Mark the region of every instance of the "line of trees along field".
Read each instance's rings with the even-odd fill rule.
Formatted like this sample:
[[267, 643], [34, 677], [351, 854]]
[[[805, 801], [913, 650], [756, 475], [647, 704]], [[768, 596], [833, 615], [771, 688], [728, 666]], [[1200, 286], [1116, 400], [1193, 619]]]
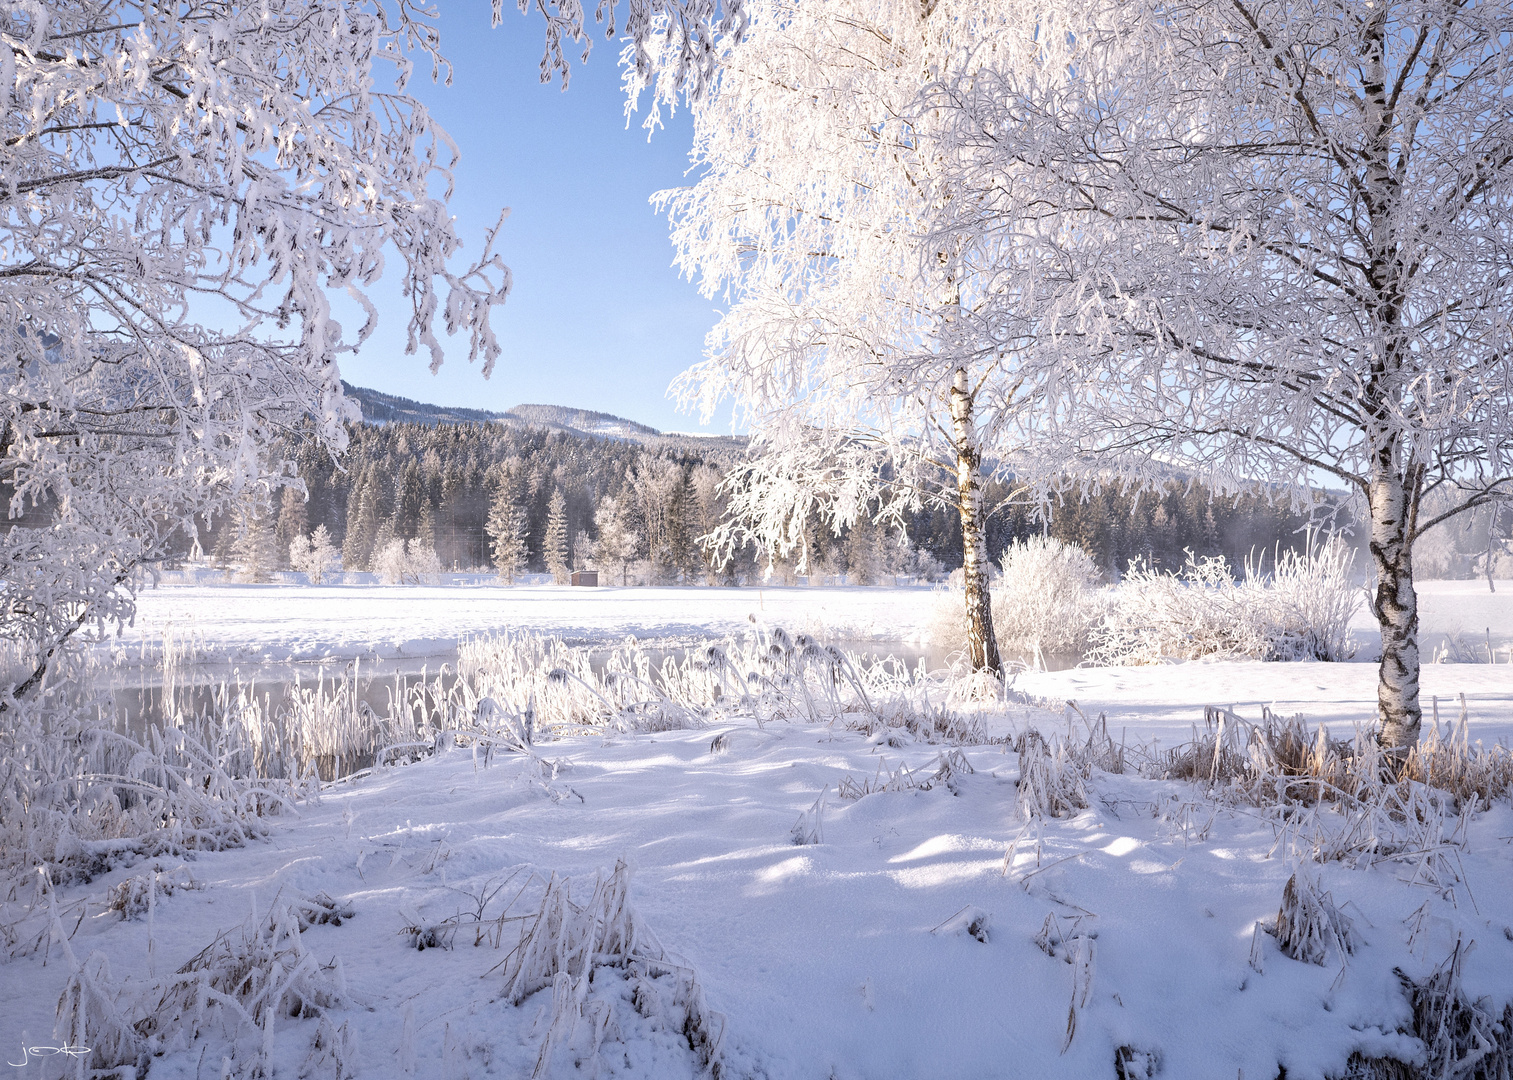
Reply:
[[[727, 507], [719, 482], [741, 453], [725, 445], [672, 438], [644, 443], [493, 424], [351, 424], [348, 450], [339, 466], [314, 439], [288, 445], [283, 452], [294, 463], [308, 495], [288, 487], [269, 506], [246, 508], [208, 523], [201, 541], [220, 564], [237, 564], [252, 579], [289, 566], [290, 544], [323, 526], [345, 570], [376, 570], [379, 554], [399, 540], [435, 553], [437, 566], [449, 569], [495, 568], [508, 578], [523, 572], [549, 572], [562, 579], [574, 568], [598, 568], [612, 584], [732, 584], [752, 582], [766, 574], [767, 555], [749, 543], [723, 566], [699, 541], [725, 519]], [[1255, 496], [1215, 497], [1201, 485], [1172, 484], [1164, 494], [1135, 496], [1112, 488], [1055, 506], [1046, 525], [1031, 505], [1011, 502], [1009, 484], [990, 480], [986, 487], [988, 550], [994, 561], [1013, 539], [1043, 532], [1085, 548], [1112, 581], [1134, 560], [1172, 570], [1182, 565], [1185, 550], [1226, 556], [1237, 566], [1252, 552], [1300, 546], [1306, 518], [1290, 508]], [[901, 576], [932, 581], [961, 566], [960, 515], [948, 506], [919, 509], [906, 520], [906, 538], [863, 517], [837, 534], [816, 514], [805, 530], [810, 556], [809, 579], [875, 584]], [[792, 560], [777, 559], [771, 581], [793, 583], [800, 579]]]

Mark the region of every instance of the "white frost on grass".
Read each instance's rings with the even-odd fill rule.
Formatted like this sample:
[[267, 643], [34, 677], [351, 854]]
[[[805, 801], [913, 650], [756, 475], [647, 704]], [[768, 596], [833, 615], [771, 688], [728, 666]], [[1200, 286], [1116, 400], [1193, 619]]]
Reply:
[[[359, 1077], [400, 1078], [413, 1054], [414, 1075], [578, 1075], [577, 1063], [606, 1077], [699, 1076], [706, 1060], [688, 1029], [693, 972], [716, 1038], [724, 1077], [1002, 1076], [1006, 1061], [1021, 1075], [1076, 1078], [1111, 1075], [1117, 1054], [1159, 1057], [1163, 1075], [1341, 1075], [1352, 1051], [1409, 1053], [1407, 996], [1393, 969], [1425, 980], [1456, 951], [1465, 996], [1498, 1013], [1513, 991], [1512, 811], [1504, 800], [1468, 819], [1456, 839], [1454, 877], [1428, 884], [1399, 856], [1313, 866], [1309, 882], [1355, 925], [1349, 966], [1294, 961], [1256, 923], [1274, 924], [1296, 866], [1273, 814], [1207, 797], [1199, 785], [1087, 770], [1085, 808], [1036, 818], [1036, 843], [1020, 845], [1005, 874], [1003, 854], [1024, 828], [1016, 808], [1024, 758], [1003, 742], [951, 750], [950, 781], [841, 799], [824, 795], [852, 776], [940, 773], [941, 746], [881, 740], [838, 725], [767, 721], [761, 728], [726, 724], [723, 750], [711, 751], [709, 729], [563, 738], [550, 751], [583, 799], [554, 802], [517, 778], [524, 755], [499, 753], [485, 770], [464, 749], [326, 791], [321, 802], [241, 851], [201, 854], [192, 866], [207, 888], [156, 899], [158, 972], [174, 970], [243, 918], [257, 896], [327, 893], [356, 916], [305, 930], [300, 948], [323, 965], [339, 960], [350, 1005], [322, 1007], [322, 1016], [278, 1018], [273, 1044], [208, 1034], [153, 1061], [153, 1077], [194, 1076], [204, 1049], [260, 1055], [291, 1075], [337, 1033]], [[51, 1009], [71, 974], [57, 947], [0, 966], [0, 1042], [52, 1031]], [[76, 956], [99, 953], [117, 979], [144, 968], [148, 929], [111, 915], [62, 927]], [[654, 1003], [621, 956], [638, 950], [623, 912], [683, 954], [649, 978], [663, 998]], [[989, 723], [987, 734], [1004, 739], [1032, 720], [1064, 746], [1092, 745], [1053, 715], [1017, 709]], [[414, 919], [457, 927], [450, 948], [412, 950], [404, 930]], [[105, 901], [125, 869], [61, 891], [63, 902]], [[819, 802], [825, 818], [818, 842], [794, 847], [791, 825]], [[983, 933], [941, 931], [966, 909]], [[560, 888], [555, 909], [547, 896], [553, 876], [596, 884]], [[545, 927], [531, 958], [511, 950]], [[593, 978], [586, 948], [606, 961]]]
[[[161, 981], [275, 897], [327, 895], [351, 920], [315, 922], [282, 946], [341, 968], [344, 990], [315, 1016], [276, 1018], [271, 1048], [245, 1024], [164, 1045], [153, 1078], [220, 1074], [222, 1052], [238, 1051], [231, 1075], [248, 1073], [264, 1053], [278, 1075], [354, 1072], [361, 1077], [575, 1075], [693, 1078], [713, 1059], [687, 1029], [695, 972], [704, 1010], [729, 1019], [703, 1025], [726, 1077], [804, 1078], [1049, 1076], [1165, 1075], [1340, 1076], [1350, 1054], [1412, 1056], [1410, 997], [1394, 970], [1432, 989], [1435, 972], [1455, 972], [1454, 994], [1498, 1017], [1513, 992], [1513, 810], [1505, 800], [1469, 811], [1413, 796], [1413, 814], [1441, 813], [1432, 867], [1409, 850], [1358, 845], [1309, 869], [1311, 886], [1351, 922], [1354, 952], [1319, 966], [1287, 957], [1272, 934], [1290, 875], [1364, 820], [1343, 803], [1306, 807], [1289, 826], [1265, 808], [1198, 783], [1113, 774], [1100, 767], [1158, 734], [1165, 749], [1190, 736], [1203, 702], [1233, 703], [1253, 719], [1265, 703], [1334, 723], [1337, 739], [1371, 716], [1375, 671], [1368, 665], [1226, 663], [1021, 675], [1019, 687], [1078, 699], [1086, 716], [1109, 713], [1095, 740], [1084, 725], [1026, 707], [983, 706], [977, 744], [944, 751], [896, 725], [723, 717], [717, 729], [572, 734], [540, 748], [580, 798], [545, 798], [534, 755], [497, 751], [486, 769], [466, 748], [324, 790], [321, 802], [271, 821], [267, 839], [185, 860], [200, 888], [150, 891], [151, 918], [125, 921], [112, 904], [146, 869], [124, 865], [41, 896], [16, 937], [47, 943], [0, 966], [0, 1044], [54, 1045], [55, 1006], [81, 966], [98, 987]], [[503, 966], [552, 878], [604, 883], [622, 858], [634, 872], [620, 897], [679, 954], [675, 971], [648, 975], [660, 999], [626, 965], [568, 966], [514, 1006]], [[1513, 666], [1441, 666], [1425, 671], [1430, 692], [1468, 690], [1468, 725], [1457, 739], [1489, 741], [1513, 727]], [[1059, 753], [1081, 786], [1081, 798], [1025, 821], [1019, 798], [1027, 760], [1048, 780]], [[448, 948], [409, 949], [409, 926], [452, 927]], [[806, 810], [824, 822], [811, 844], [793, 846], [792, 825]], [[580, 925], [597, 892], [581, 884], [566, 892]], [[932, 933], [969, 910], [983, 935]], [[1391, 807], [1370, 828], [1397, 829]], [[1030, 723], [1045, 733], [1044, 746], [1023, 736]], [[270, 628], [247, 627], [246, 638], [270, 640]]]

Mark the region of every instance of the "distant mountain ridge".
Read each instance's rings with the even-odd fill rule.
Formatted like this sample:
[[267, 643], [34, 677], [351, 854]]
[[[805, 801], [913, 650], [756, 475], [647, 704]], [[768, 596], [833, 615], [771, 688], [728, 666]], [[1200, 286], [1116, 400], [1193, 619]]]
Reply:
[[413, 423], [431, 426], [443, 424], [486, 423], [560, 431], [573, 435], [660, 444], [694, 441], [706, 449], [744, 450], [746, 439], [732, 436], [706, 436], [661, 432], [647, 425], [608, 413], [548, 404], [521, 404], [503, 412], [462, 407], [433, 405], [344, 382], [342, 386], [346, 396], [360, 405], [365, 423]]

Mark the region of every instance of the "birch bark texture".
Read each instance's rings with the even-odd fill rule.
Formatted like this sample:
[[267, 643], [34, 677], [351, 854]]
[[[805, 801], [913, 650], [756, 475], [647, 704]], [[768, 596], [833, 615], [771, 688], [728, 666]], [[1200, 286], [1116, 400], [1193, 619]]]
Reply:
[[[927, 502], [956, 509], [962, 520], [972, 667], [1000, 670], [989, 614], [982, 478], [1008, 464], [1007, 423], [1031, 396], [1015, 378], [1026, 320], [1020, 312], [991, 323], [972, 317], [981, 299], [970, 268], [950, 262], [928, 235], [942, 219], [942, 112], [923, 101], [923, 90], [942, 73], [974, 69], [992, 57], [1034, 46], [1016, 4], [904, 0], [748, 0], [744, 37], [723, 51], [710, 92], [693, 106], [695, 183], [655, 197], [669, 216], [680, 269], [730, 306], [706, 340], [706, 359], [674, 383], [681, 403], [710, 415], [727, 402], [753, 435], [754, 459], [727, 475], [730, 522], [711, 537], [718, 547], [755, 541], [771, 561], [793, 557], [802, 572], [810, 558], [807, 528], [841, 529], [869, 520], [898, 527], [906, 510]], [[665, 100], [654, 95], [649, 125]]]
[[1031, 64], [999, 64], [936, 84], [935, 101], [954, 117], [950, 173], [958, 187], [936, 241], [964, 261], [991, 264], [1020, 231], [1028, 184], [1061, 257], [1049, 288], [1060, 295], [1040, 324], [1041, 362], [1059, 370], [1057, 406], [1036, 416], [1036, 452], [1055, 462], [1156, 480], [1174, 473], [1203, 476], [1222, 491], [1264, 483], [1346, 486], [1365, 508], [1382, 648], [1378, 713], [1382, 744], [1400, 750], [1417, 743], [1421, 712], [1412, 545], [1428, 528], [1456, 514], [1513, 498], [1513, 369], [1508, 347], [1513, 310], [1513, 64], [1513, 7], [1446, 0], [1293, 0], [1279, 5], [1227, 0], [1047, 6], [1039, 55]]

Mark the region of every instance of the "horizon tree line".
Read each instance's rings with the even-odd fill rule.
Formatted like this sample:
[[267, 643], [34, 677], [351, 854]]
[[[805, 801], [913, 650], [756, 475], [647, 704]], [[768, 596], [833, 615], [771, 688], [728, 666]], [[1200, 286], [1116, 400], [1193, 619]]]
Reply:
[[[888, 579], [938, 580], [961, 566], [961, 518], [947, 508], [925, 505], [905, 517], [901, 530], [865, 514], [840, 527], [816, 509], [801, 524], [809, 554], [803, 569], [791, 554], [765, 551], [752, 542], [731, 552], [700, 543], [728, 520], [730, 507], [721, 486], [739, 454], [673, 442], [653, 445], [490, 424], [353, 424], [340, 466], [313, 441], [297, 441], [284, 448], [306, 490], [290, 485], [264, 507], [251, 505], [203, 524], [201, 544], [220, 566], [237, 565], [254, 580], [291, 568], [291, 544], [311, 566], [312, 535], [320, 529], [344, 571], [374, 571], [378, 555], [396, 543], [435, 553], [440, 570], [495, 570], [506, 584], [527, 573], [548, 573], [564, 584], [573, 569], [599, 569], [604, 584], [739, 584], [843, 581], [870, 586]], [[1202, 485], [1173, 480], [1163, 493], [1135, 495], [1113, 487], [1043, 507], [1013, 499], [1013, 480], [989, 479], [984, 485], [986, 550], [994, 564], [1013, 540], [1041, 533], [1082, 547], [1113, 583], [1135, 560], [1158, 569], [1178, 569], [1190, 548], [1199, 555], [1223, 554], [1236, 568], [1252, 555], [1303, 546], [1307, 514], [1259, 495], [1216, 496]]]

